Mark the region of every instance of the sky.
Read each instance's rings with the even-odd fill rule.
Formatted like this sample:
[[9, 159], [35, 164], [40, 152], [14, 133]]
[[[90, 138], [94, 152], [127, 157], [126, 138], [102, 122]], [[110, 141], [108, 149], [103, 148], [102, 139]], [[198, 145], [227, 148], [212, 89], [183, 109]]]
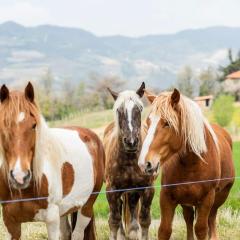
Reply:
[[151, 34], [157, 34], [172, 33], [187, 29], [199, 28], [203, 28], [211, 26], [235, 26], [240, 27], [240, 13], [239, 15], [240, 4], [240, 0], [0, 0], [0, 23], [11, 20], [27, 26], [33, 26], [47, 24], [81, 28], [100, 36], [107, 35], [141, 36]]

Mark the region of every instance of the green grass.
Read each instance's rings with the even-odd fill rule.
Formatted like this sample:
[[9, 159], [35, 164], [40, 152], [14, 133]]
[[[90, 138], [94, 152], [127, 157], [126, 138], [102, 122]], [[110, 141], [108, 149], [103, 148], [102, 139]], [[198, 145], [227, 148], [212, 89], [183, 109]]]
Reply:
[[[239, 191], [240, 187], [240, 179], [236, 179], [229, 196], [223, 207], [230, 209], [232, 209], [232, 211], [240, 209], [240, 195]], [[109, 211], [107, 200], [105, 194], [100, 194], [95, 205], [95, 212], [97, 217], [102, 218], [107, 218]], [[154, 197], [151, 209], [151, 215], [153, 219], [159, 219], [160, 215], [159, 206], [159, 200], [160, 188], [156, 188]], [[236, 176], [240, 176], [240, 142], [235, 142], [233, 148], [233, 154], [236, 172]], [[160, 185], [160, 181], [158, 178], [155, 183], [156, 187]], [[103, 186], [102, 191], [106, 190], [105, 189], [105, 186]], [[178, 213], [181, 209], [177, 209]]]
[[[239, 191], [240, 187], [240, 179], [236, 179], [235, 183], [227, 200], [221, 209], [218, 219], [219, 225], [220, 239], [229, 240], [235, 240], [240, 239], [240, 233], [238, 227], [240, 220], [240, 195]], [[83, 113], [79, 113], [69, 117], [61, 121], [51, 122], [49, 126], [58, 126], [75, 125], [94, 129], [103, 127], [113, 120], [113, 114], [112, 110], [106, 110], [104, 111]], [[108, 239], [109, 233], [107, 221], [109, 210], [105, 194], [100, 194], [94, 207], [97, 223], [98, 239], [103, 240]], [[47, 239], [46, 229], [44, 224], [40, 223], [35, 223], [31, 224], [23, 224], [23, 240], [42, 240]], [[159, 202], [159, 197], [160, 189], [156, 187], [156, 190], [151, 209], [151, 213], [153, 221], [151, 229], [150, 238], [151, 240], [156, 239], [156, 235], [160, 217]], [[172, 240], [181, 240], [186, 238], [186, 230], [180, 209], [178, 207], [174, 225]], [[240, 176], [240, 142], [234, 142], [233, 154], [236, 172], [236, 176]], [[6, 233], [4, 230], [3, 223], [0, 219], [0, 240], [6, 240]], [[143, 115], [145, 117], [150, 108], [146, 108]], [[160, 185], [160, 181], [158, 178], [154, 185]], [[105, 185], [101, 190], [105, 191]], [[211, 115], [207, 116], [211, 119]]]

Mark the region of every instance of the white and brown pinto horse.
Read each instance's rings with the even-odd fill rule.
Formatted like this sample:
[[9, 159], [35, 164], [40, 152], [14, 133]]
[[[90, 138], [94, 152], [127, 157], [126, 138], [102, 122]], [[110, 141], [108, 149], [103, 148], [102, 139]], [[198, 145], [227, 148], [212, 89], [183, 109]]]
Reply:
[[[194, 220], [194, 206], [196, 213], [195, 233], [198, 240], [206, 240], [208, 236], [212, 240], [218, 240], [216, 225], [217, 210], [225, 201], [234, 182], [234, 169], [232, 157], [232, 141], [230, 135], [222, 128], [216, 125], [210, 125], [203, 115], [199, 106], [193, 101], [182, 95], [175, 88], [174, 92], [168, 92], [162, 93], [158, 96], [151, 94], [145, 93], [152, 104], [152, 108], [150, 114], [147, 119], [147, 126], [148, 130], [146, 138], [145, 138], [139, 160], [139, 164], [142, 169], [156, 168], [160, 162], [162, 166], [162, 184], [171, 186], [166, 186], [161, 189], [160, 203], [161, 209], [161, 223], [158, 234], [158, 239], [162, 240], [166, 240], [170, 239], [172, 228], [172, 223], [176, 206], [179, 204], [183, 207], [183, 213], [187, 226], [187, 240], [194, 240], [193, 224]], [[196, 182], [193, 184], [186, 184], [190, 182]]]
[[65, 231], [60, 232], [60, 217], [78, 210], [78, 214], [76, 226], [71, 239], [81, 239], [90, 240], [95, 239], [93, 208], [97, 195], [92, 193], [101, 189], [103, 181], [105, 156], [103, 147], [101, 142], [95, 134], [89, 130], [77, 127], [61, 128], [49, 128], [40, 113], [34, 99], [34, 89], [30, 82], [24, 92], [12, 91], [11, 93], [5, 85], [1, 86], [0, 95], [1, 102], [0, 107], [0, 201], [8, 200], [32, 198], [47, 197], [46, 200], [31, 201], [3, 204], [3, 219], [11, 240], [18, 240], [21, 236], [21, 223], [33, 221], [42, 221], [46, 223], [48, 234], [48, 239], [52, 240], [65, 239], [71, 238], [67, 225], [67, 218], [62, 218], [63, 228]]

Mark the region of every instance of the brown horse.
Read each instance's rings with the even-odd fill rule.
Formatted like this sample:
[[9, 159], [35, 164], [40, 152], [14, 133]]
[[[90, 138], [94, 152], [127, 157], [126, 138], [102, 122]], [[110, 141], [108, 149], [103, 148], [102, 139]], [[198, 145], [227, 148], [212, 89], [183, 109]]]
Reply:
[[[228, 133], [223, 129], [216, 125], [210, 125], [203, 115], [198, 105], [187, 97], [180, 95], [179, 91], [175, 89], [173, 93], [167, 92], [163, 93], [157, 96], [146, 92], [147, 97], [152, 104], [152, 108], [146, 122], [148, 130], [139, 159], [139, 165], [143, 171], [158, 168], [159, 162], [162, 164], [162, 184], [171, 184], [198, 181], [203, 181], [195, 184], [177, 185], [162, 188], [160, 201], [161, 211], [161, 222], [158, 234], [158, 238], [162, 240], [166, 240], [170, 238], [172, 230], [172, 223], [176, 206], [179, 204], [183, 207], [183, 213], [187, 226], [187, 240], [194, 240], [193, 224], [194, 218], [194, 206], [196, 211], [196, 216], [195, 233], [198, 240], [206, 240], [209, 233], [209, 239], [214, 240], [218, 239], [216, 225], [216, 217], [218, 208], [224, 203], [234, 182], [234, 169], [232, 157], [232, 140]], [[213, 181], [205, 181], [203, 180], [215, 180]]]
[[[97, 195], [92, 195], [92, 191], [100, 191], [103, 181], [105, 156], [103, 147], [101, 142], [95, 134], [89, 130], [77, 127], [61, 128], [49, 128], [40, 113], [34, 99], [34, 89], [30, 82], [23, 92], [13, 91], [11, 93], [5, 85], [1, 86], [0, 95], [1, 102], [0, 110], [0, 200], [10, 200], [43, 197], [48, 198], [45, 200], [31, 201], [3, 204], [3, 219], [9, 234], [10, 239], [18, 240], [21, 236], [21, 223], [32, 221], [43, 221], [47, 224], [48, 239], [53, 240], [62, 239], [69, 239], [71, 233], [67, 227], [67, 218], [62, 218], [61, 222], [60, 217], [78, 210], [78, 215], [76, 227], [72, 235], [72, 239], [81, 239], [90, 240], [95, 239], [93, 207]], [[64, 224], [62, 229], [67, 231], [60, 233], [60, 222]]]
[[[103, 143], [105, 148], [106, 156], [106, 168], [105, 172], [106, 180], [106, 190], [115, 190], [151, 186], [153, 183], [153, 177], [142, 174], [138, 166], [138, 159], [142, 144], [141, 129], [141, 113], [143, 109], [143, 105], [140, 99], [143, 96], [145, 87], [144, 82], [136, 92], [132, 91], [125, 91], [118, 94], [109, 89], [110, 92], [115, 100], [114, 108], [115, 118], [115, 122], [110, 124], [105, 130]], [[128, 192], [124, 191], [111, 193], [106, 193], [110, 208], [109, 227], [110, 225], [110, 239], [125, 239], [125, 233], [130, 239], [148, 239], [148, 231], [151, 220], [150, 212], [150, 208], [154, 193], [154, 189], [144, 189], [146, 190]], [[137, 207], [139, 200], [141, 198], [141, 204], [140, 213], [139, 215]], [[138, 217], [141, 226], [142, 234], [142, 238], [141, 238]], [[123, 220], [125, 223], [124, 227], [122, 223], [122, 211], [124, 212]]]

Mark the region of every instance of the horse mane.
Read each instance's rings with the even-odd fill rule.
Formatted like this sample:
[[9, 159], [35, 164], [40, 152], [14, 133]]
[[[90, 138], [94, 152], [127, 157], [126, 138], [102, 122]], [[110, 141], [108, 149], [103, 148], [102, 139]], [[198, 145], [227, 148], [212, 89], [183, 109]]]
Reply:
[[40, 115], [40, 121], [36, 128], [36, 133], [35, 152], [33, 160], [33, 171], [35, 180], [37, 184], [37, 186], [40, 186], [42, 177], [44, 170], [44, 169], [49, 168], [49, 165], [47, 165], [47, 161], [51, 163], [49, 164], [55, 168], [51, 170], [53, 171], [61, 171], [61, 167], [60, 167], [65, 160], [66, 158], [66, 150], [62, 143], [59, 140], [51, 131], [42, 115], [41, 117]]
[[136, 106], [142, 111], [143, 107], [143, 104], [138, 94], [134, 91], [130, 90], [127, 90], [120, 93], [119, 94], [117, 100], [115, 102], [113, 107], [115, 119], [115, 130], [118, 131], [119, 127], [117, 113], [118, 110], [122, 105], [125, 109], [128, 103], [129, 105], [129, 102], [133, 101]]
[[202, 159], [202, 154], [207, 152], [206, 137], [206, 130], [208, 130], [217, 148], [218, 148], [218, 144], [217, 137], [213, 129], [206, 118], [204, 116], [200, 108], [197, 103], [190, 99], [185, 96], [181, 95], [180, 100], [176, 107], [172, 107], [171, 102], [171, 92], [163, 92], [154, 100], [153, 105], [153, 113], [158, 115], [169, 124], [181, 138], [183, 141], [183, 150], [185, 151], [187, 146], [199, 157]]

